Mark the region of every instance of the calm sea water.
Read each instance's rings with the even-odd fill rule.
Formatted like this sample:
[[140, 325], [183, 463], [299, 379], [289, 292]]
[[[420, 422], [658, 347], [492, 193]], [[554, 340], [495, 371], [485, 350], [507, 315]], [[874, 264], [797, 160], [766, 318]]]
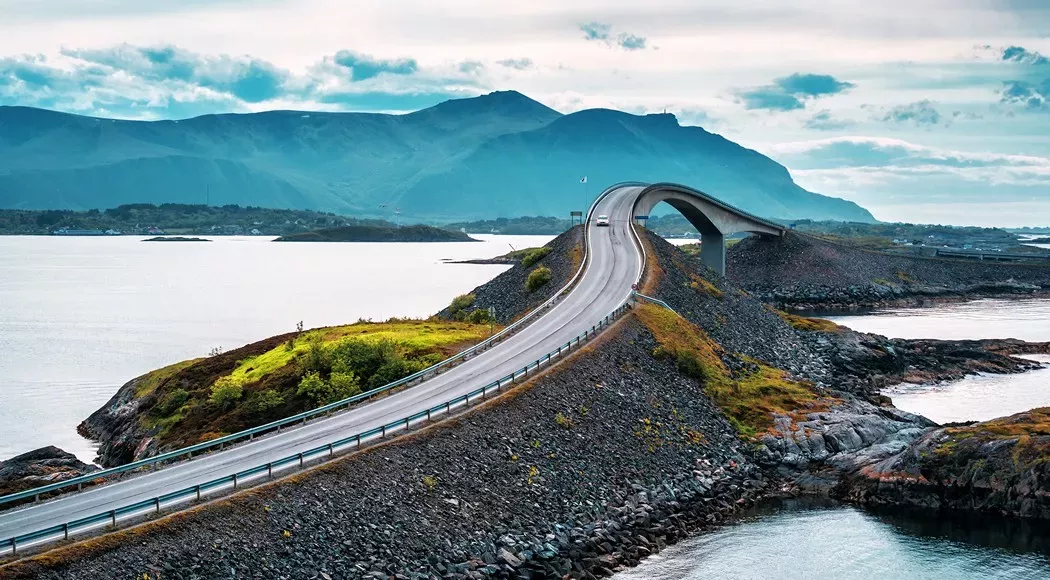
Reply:
[[[836, 322], [857, 330], [901, 338], [975, 339], [984, 338], [1016, 338], [1031, 341], [1050, 341], [1050, 299], [1028, 300], [1010, 300], [986, 299], [919, 309], [890, 309], [865, 315], [828, 317]], [[977, 375], [955, 382], [934, 386], [900, 385], [884, 391], [899, 408], [923, 415], [940, 423], [971, 420], [987, 420], [1043, 406], [1050, 406], [1050, 356], [1036, 355], [1028, 358], [1047, 363], [1044, 369], [1018, 375]]]
[[484, 258], [548, 242], [550, 236], [476, 236], [484, 242], [419, 244], [273, 243], [262, 237], [217, 237], [210, 243], [147, 243], [136, 237], [0, 237], [0, 460], [52, 443], [89, 461], [95, 456], [93, 446], [74, 432], [77, 424], [105, 402], [126, 381], [157, 367], [208, 353], [213, 348], [231, 349], [278, 333], [293, 331], [300, 320], [307, 328], [353, 322], [360, 318], [385, 319], [392, 316], [426, 316], [440, 310], [453, 298], [505, 271], [506, 266], [445, 264], [442, 259]]
[[887, 579], [914, 580], [997, 579], [1021, 580], [1050, 578], [1050, 534], [1045, 528], [1015, 521], [985, 519], [972, 521], [871, 513], [848, 506], [799, 501], [768, 505], [740, 523], [686, 540], [644, 561], [637, 567], [613, 576], [618, 580], [855, 580]]

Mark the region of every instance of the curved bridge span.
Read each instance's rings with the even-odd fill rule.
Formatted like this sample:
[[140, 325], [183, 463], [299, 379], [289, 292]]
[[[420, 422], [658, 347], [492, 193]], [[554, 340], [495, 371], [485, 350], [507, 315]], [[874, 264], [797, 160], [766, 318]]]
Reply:
[[[524, 318], [529, 321], [482, 348], [475, 347], [445, 362], [448, 371], [424, 375], [416, 386], [395, 390], [403, 381], [378, 389], [386, 396], [343, 401], [260, 428], [221, 438], [227, 446], [206, 444], [166, 454], [165, 460], [180, 460], [163, 466], [131, 466], [100, 472], [109, 482], [35, 504], [11, 508], [13, 501], [77, 488], [78, 480], [0, 497], [0, 538], [0, 558], [31, 547], [162, 511], [182, 509], [204, 496], [272, 477], [278, 470], [298, 468], [306, 461], [323, 460], [337, 453], [360, 448], [361, 444], [447, 415], [517, 381], [520, 377], [555, 363], [605, 327], [630, 306], [633, 285], [640, 280], [646, 258], [634, 226], [636, 216], [645, 215], [658, 203], [664, 200], [684, 214], [703, 234], [703, 262], [721, 273], [724, 269], [724, 235], [745, 231], [765, 235], [781, 235], [785, 228], [748, 214], [699, 191], [677, 184], [623, 183], [605, 189], [590, 208], [585, 224], [586, 256], [575, 277], [549, 301]], [[609, 227], [596, 227], [593, 216], [609, 215]], [[98, 473], [82, 478], [86, 482], [99, 477]], [[334, 414], [341, 406], [349, 409]]]
[[755, 216], [725, 203], [710, 195], [683, 185], [668, 183], [658, 183], [646, 186], [636, 194], [632, 217], [645, 216], [660, 202], [666, 202], [680, 212], [702, 235], [701, 261], [720, 274], [725, 274], [725, 236], [743, 232], [762, 235], [780, 236], [786, 231], [783, 226]]

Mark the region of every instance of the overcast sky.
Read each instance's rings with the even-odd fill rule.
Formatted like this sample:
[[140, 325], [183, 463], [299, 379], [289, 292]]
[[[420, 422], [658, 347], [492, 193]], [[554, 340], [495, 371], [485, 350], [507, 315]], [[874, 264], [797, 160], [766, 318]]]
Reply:
[[463, 0], [0, 0], [0, 104], [37, 106], [91, 115], [151, 119], [282, 108], [403, 112], [451, 98], [513, 88], [565, 113], [600, 105], [636, 113], [673, 111], [683, 124], [699, 125], [773, 157], [788, 167], [798, 183], [811, 190], [857, 201], [883, 220], [986, 225], [1050, 225], [1050, 0], [776, 0], [519, 1]]

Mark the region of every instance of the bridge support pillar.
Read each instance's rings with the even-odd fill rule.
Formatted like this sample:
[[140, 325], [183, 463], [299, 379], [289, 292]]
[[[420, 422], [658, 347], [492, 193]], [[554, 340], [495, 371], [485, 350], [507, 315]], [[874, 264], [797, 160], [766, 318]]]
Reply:
[[721, 275], [725, 276], [725, 238], [723, 234], [718, 232], [701, 233], [701, 245], [700, 260], [705, 266], [709, 267]]

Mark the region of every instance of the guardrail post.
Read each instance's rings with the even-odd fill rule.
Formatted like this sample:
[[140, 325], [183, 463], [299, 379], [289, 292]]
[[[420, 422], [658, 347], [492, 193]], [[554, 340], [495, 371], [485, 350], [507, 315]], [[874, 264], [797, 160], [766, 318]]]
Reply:
[[360, 434], [357, 434], [356, 437], [356, 447], [359, 448], [361, 447], [361, 438]]
[[233, 487], [236, 491], [238, 482], [237, 479], [237, 475], [235, 472], [232, 476], [233, 483]]
[[267, 464], [268, 475], [268, 479], [272, 479], [272, 462], [271, 462]]
[[304, 461], [304, 457], [303, 453], [299, 453], [298, 455], [299, 463], [300, 467], [303, 467]]
[[111, 510], [111, 517], [112, 525], [115, 529], [116, 525], [116, 510], [114, 509], [115, 510]]
[[15, 538], [12, 538], [11, 542], [12, 544], [12, 555], [17, 555], [17, 543]]
[[429, 423], [431, 420], [431, 410], [429, 409], [427, 409], [427, 419]]
[[69, 539], [69, 528], [68, 523], [64, 523], [63, 526], [64, 539], [67, 540]]
[[451, 410], [451, 406], [450, 408], [451, 403], [450, 402], [446, 402], [445, 406], [446, 408], [446, 414], [450, 414]]
[[382, 425], [384, 426], [381, 426], [381, 437], [384, 438], [386, 437], [386, 425]]
[[160, 513], [161, 505], [161, 503], [159, 497], [155, 498], [156, 513]]
[[195, 488], [196, 496], [196, 500], [200, 502], [201, 496], [201, 489], [200, 485], [196, 485]]
[[334, 455], [334, 445], [331, 443], [330, 442], [328, 446], [329, 448], [329, 453], [330, 457]]
[[35, 494], [34, 499], [34, 503], [39, 503], [40, 499], [40, 494]]
[[77, 490], [78, 492], [82, 491], [82, 483], [78, 483], [77, 486]]

